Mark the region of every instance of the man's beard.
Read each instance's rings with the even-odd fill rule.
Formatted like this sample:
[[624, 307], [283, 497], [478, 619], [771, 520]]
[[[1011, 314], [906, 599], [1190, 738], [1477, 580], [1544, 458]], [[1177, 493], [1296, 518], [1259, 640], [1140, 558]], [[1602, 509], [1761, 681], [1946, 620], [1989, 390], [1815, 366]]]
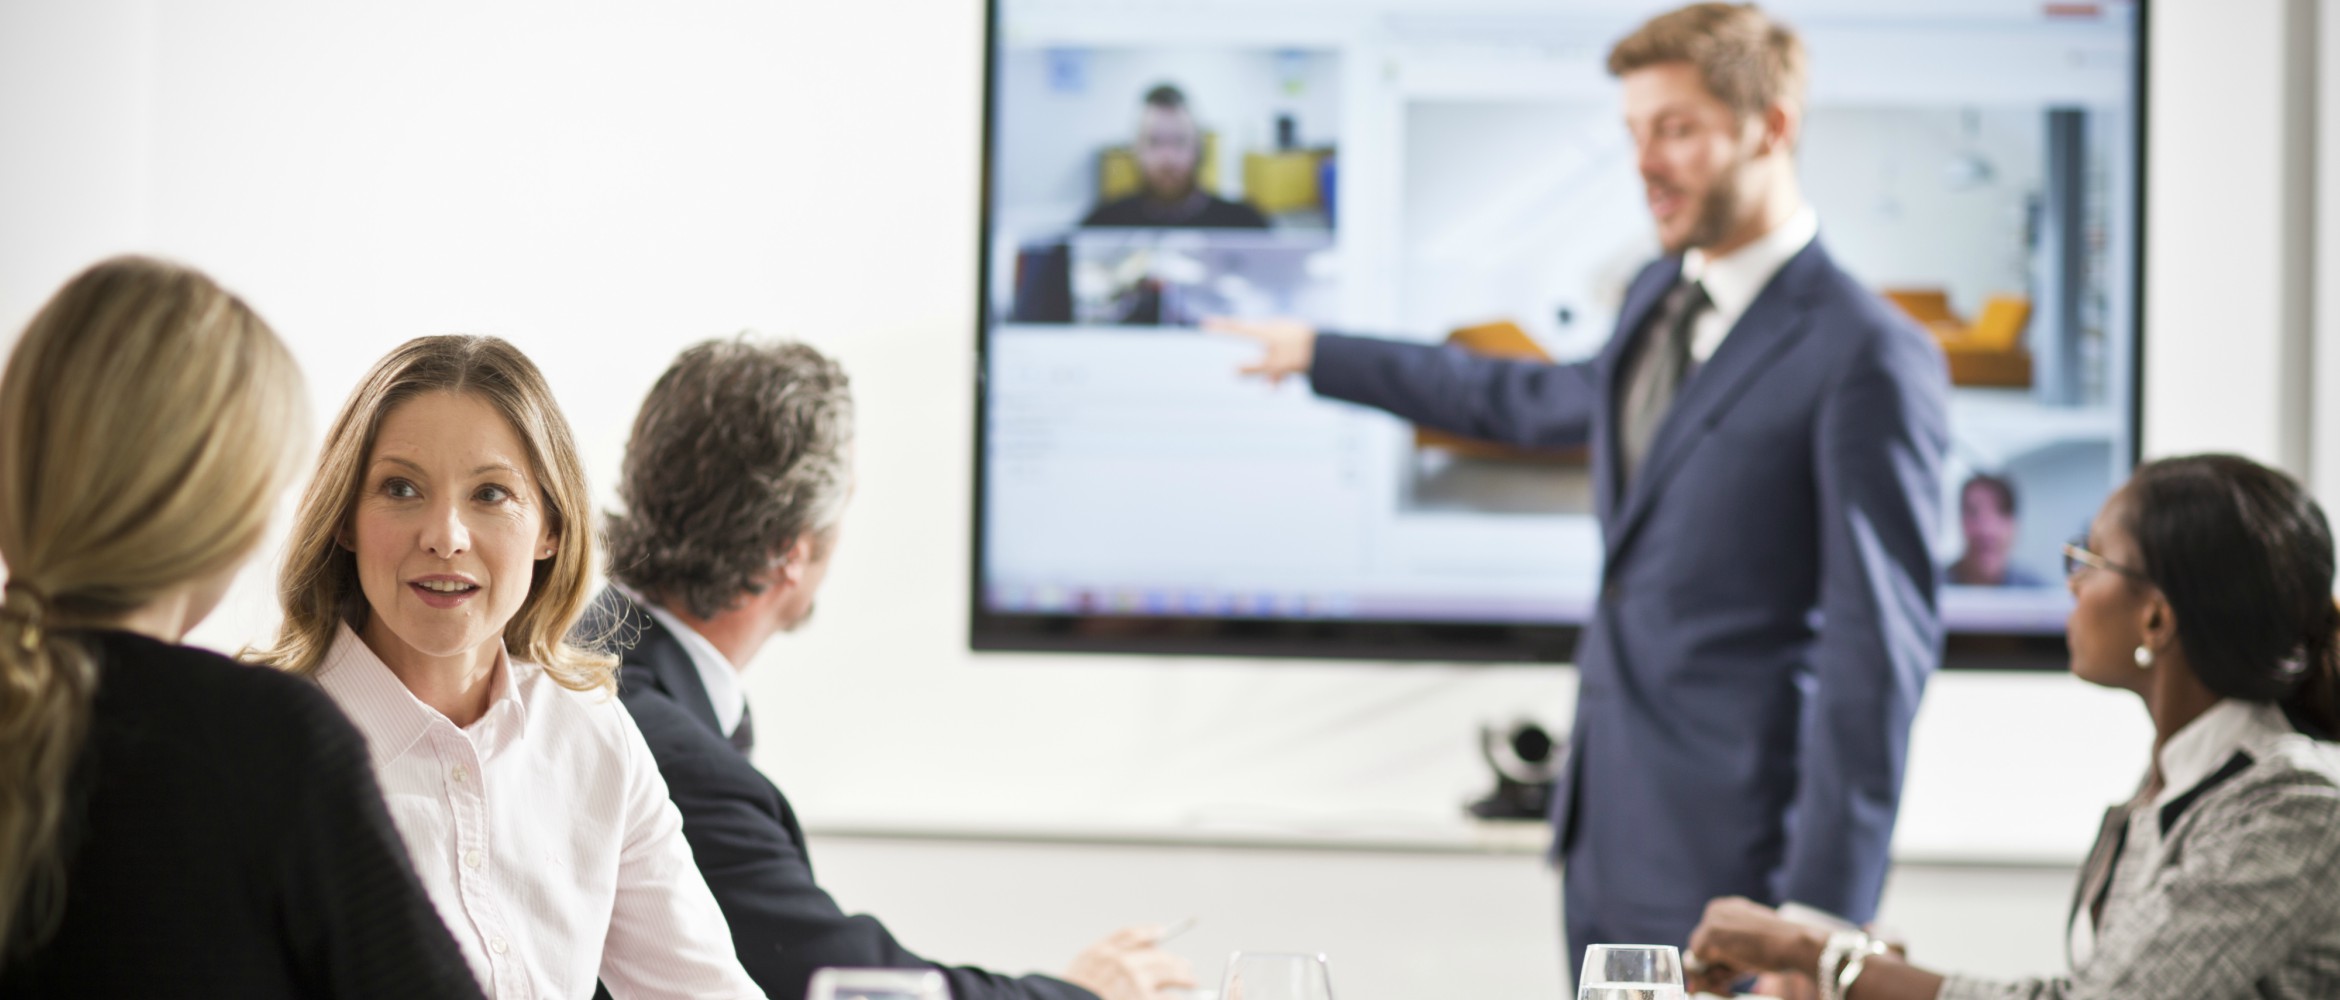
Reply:
[[1693, 224], [1677, 245], [1669, 245], [1664, 248], [1668, 254], [1679, 254], [1691, 248], [1711, 247], [1727, 239], [1738, 220], [1742, 203], [1739, 181], [1749, 165], [1751, 156], [1739, 160], [1721, 173], [1700, 199]]
[[1148, 200], [1160, 204], [1169, 205], [1182, 204], [1191, 198], [1199, 188], [1198, 181], [1191, 176], [1179, 184], [1168, 186], [1158, 185], [1153, 178], [1148, 177], [1143, 185], [1144, 193]]

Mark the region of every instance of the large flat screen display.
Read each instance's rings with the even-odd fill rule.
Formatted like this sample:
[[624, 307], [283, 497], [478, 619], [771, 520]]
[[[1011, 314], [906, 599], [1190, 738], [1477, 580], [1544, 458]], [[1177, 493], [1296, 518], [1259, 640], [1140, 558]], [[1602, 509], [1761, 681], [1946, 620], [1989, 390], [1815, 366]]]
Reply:
[[[1626, 283], [1659, 252], [1606, 51], [1664, 4], [1582, 0], [992, 0], [988, 70], [972, 636], [975, 647], [1537, 660], [1566, 658], [1598, 588], [1602, 549], [1584, 453], [1522, 451], [1452, 436], [1239, 373], [1258, 348], [1199, 328], [1204, 317], [1294, 317], [1322, 328], [1569, 361], [1594, 356], [1611, 336]], [[1799, 174], [1834, 259], [1940, 341], [1953, 384], [1936, 556], [1954, 661], [2056, 663], [2068, 607], [2059, 551], [2133, 465], [2136, 451], [2144, 16], [2136, 4], [1933, 0], [1780, 0], [1765, 7], [1801, 32], [1812, 62]]]

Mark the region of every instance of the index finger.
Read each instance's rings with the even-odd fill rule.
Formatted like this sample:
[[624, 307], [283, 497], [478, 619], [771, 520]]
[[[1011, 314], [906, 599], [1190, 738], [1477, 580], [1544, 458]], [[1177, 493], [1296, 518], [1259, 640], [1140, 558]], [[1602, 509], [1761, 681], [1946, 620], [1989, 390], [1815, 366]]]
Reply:
[[1200, 328], [1206, 332], [1250, 337], [1256, 333], [1251, 323], [1224, 316], [1205, 316], [1200, 323]]

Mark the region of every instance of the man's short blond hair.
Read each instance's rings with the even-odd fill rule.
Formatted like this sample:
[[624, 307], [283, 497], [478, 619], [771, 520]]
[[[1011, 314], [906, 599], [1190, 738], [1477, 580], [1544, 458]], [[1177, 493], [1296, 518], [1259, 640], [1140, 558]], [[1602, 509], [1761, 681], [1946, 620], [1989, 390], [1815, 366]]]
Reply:
[[1608, 70], [1614, 77], [1665, 63], [1687, 63], [1697, 69], [1707, 89], [1736, 113], [1742, 121], [1765, 114], [1775, 103], [1802, 108], [1809, 64], [1804, 44], [1791, 28], [1769, 17], [1752, 3], [1698, 3], [1657, 16], [1615, 44], [1608, 57]]

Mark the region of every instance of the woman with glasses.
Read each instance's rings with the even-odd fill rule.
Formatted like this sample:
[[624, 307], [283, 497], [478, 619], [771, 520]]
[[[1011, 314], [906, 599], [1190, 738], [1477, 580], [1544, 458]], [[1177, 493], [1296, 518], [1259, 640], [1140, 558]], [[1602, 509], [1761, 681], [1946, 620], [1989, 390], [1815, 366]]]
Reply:
[[1815, 931], [1744, 899], [1715, 900], [1689, 942], [1708, 990], [1761, 971], [1815, 975], [1821, 996], [1860, 1000], [2026, 998], [2031, 1000], [2340, 997], [2340, 747], [2340, 609], [2333, 604], [2334, 540], [2323, 512], [2294, 479], [2241, 458], [2211, 454], [2147, 464], [2103, 506], [2085, 538], [2065, 547], [2065, 569], [2075, 604], [2067, 627], [2072, 671], [2084, 681], [2136, 692], [2155, 725], [2155, 746], [2136, 796], [2110, 810], [2084, 871], [2067, 932], [2070, 974], [2004, 983], [1935, 973], [1911, 966], [1862, 933]]

